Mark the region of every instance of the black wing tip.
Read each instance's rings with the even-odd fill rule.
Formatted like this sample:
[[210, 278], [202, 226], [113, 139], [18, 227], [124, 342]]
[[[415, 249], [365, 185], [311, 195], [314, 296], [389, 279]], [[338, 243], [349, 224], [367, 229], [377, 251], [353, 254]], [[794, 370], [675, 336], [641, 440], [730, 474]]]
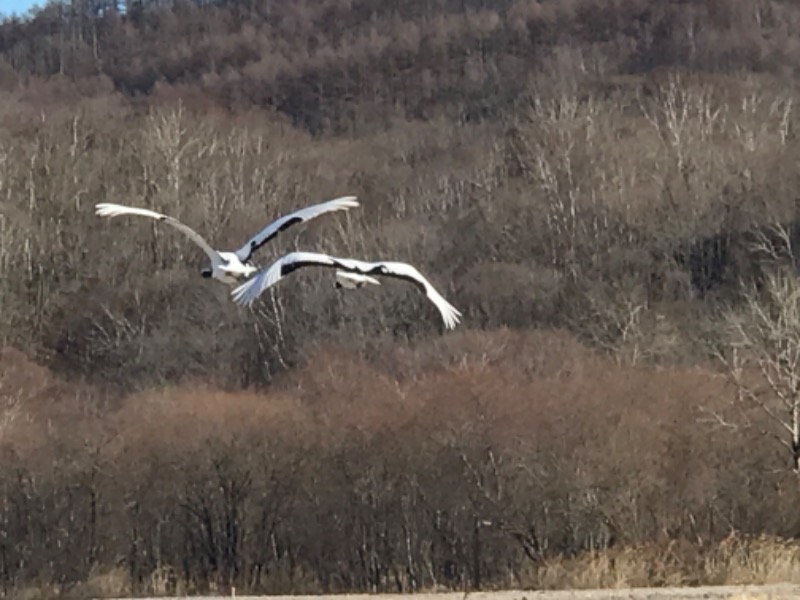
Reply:
[[281, 232], [290, 227], [305, 220], [302, 217], [296, 216], [289, 219], [278, 228], [278, 232]]

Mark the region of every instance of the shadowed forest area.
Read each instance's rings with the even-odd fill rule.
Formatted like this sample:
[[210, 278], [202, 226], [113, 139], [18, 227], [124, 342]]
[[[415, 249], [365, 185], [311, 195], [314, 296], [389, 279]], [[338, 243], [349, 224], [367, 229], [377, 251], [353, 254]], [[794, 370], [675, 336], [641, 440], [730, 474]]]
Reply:
[[[800, 324], [798, 260], [800, 6], [788, 0], [407, 0], [399, 2], [271, 0], [72, 0], [0, 25], [0, 591], [34, 597], [206, 592], [298, 593], [532, 587], [536, 588], [800, 581]], [[250, 311], [232, 304], [227, 286], [199, 277], [206, 256], [178, 232], [141, 218], [97, 218], [94, 203], [113, 202], [161, 210], [197, 229], [218, 249], [236, 248], [258, 228], [292, 210], [351, 193], [362, 205], [289, 230], [254, 255], [262, 268], [292, 249], [415, 264], [465, 316], [456, 331], [444, 333], [436, 309], [414, 287], [388, 281], [378, 288], [336, 291], [330, 271], [303, 271], [262, 296]]]

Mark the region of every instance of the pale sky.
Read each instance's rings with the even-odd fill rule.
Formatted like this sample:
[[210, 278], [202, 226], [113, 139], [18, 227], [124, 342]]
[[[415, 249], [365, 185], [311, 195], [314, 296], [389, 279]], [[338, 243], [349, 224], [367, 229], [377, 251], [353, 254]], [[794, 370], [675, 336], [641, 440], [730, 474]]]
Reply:
[[27, 15], [29, 9], [36, 5], [40, 6], [45, 4], [47, 0], [0, 0], [0, 15], [5, 16], [9, 16], [15, 13], [18, 15], [23, 16]]

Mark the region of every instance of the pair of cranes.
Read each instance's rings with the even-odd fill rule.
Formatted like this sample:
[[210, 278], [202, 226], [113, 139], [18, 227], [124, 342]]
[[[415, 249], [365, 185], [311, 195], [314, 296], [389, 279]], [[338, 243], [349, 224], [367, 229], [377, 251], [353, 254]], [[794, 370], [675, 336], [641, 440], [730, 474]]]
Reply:
[[302, 268], [314, 266], [336, 269], [335, 287], [349, 289], [360, 288], [367, 284], [381, 285], [375, 277], [389, 277], [408, 281], [417, 286], [438, 309], [447, 329], [453, 329], [460, 321], [461, 313], [447, 301], [415, 267], [407, 263], [386, 261], [369, 262], [312, 252], [292, 252], [280, 258], [267, 268], [259, 271], [250, 261], [254, 252], [288, 228], [315, 218], [325, 213], [348, 210], [359, 206], [355, 196], [346, 196], [300, 209], [277, 219], [247, 241], [242, 247], [235, 251], [217, 251], [198, 233], [175, 218], [147, 209], [108, 203], [96, 204], [96, 215], [113, 218], [122, 215], [135, 215], [147, 217], [166, 223], [179, 230], [197, 244], [209, 258], [211, 265], [200, 270], [204, 278], [212, 278], [231, 285], [239, 284], [231, 293], [234, 303], [248, 307], [266, 290], [291, 273]]

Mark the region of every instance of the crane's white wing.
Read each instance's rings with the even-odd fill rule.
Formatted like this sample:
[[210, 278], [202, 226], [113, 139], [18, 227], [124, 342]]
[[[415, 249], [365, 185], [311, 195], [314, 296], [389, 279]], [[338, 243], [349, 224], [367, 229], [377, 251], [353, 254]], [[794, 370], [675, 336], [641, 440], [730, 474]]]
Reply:
[[174, 218], [151, 210], [108, 203], [101, 203], [96, 205], [96, 214], [100, 216], [114, 217], [121, 215], [135, 215], [148, 217], [168, 224], [182, 232], [199, 246], [206, 253], [213, 263], [218, 263], [221, 259], [218, 253], [209, 245], [205, 239], [192, 229]]
[[363, 275], [387, 276], [410, 281], [416, 285], [438, 309], [447, 329], [453, 329], [460, 321], [461, 313], [441, 296], [428, 280], [414, 267], [406, 263], [392, 262], [384, 262], [370, 263], [352, 259], [342, 259], [319, 253], [303, 252], [293, 252], [276, 261], [268, 268], [232, 291], [232, 295], [236, 304], [249, 305], [265, 290], [275, 284], [288, 274], [298, 269], [309, 266], [334, 267], [343, 271], [354, 272]]
[[414, 267], [406, 263], [394, 262], [381, 262], [374, 265], [385, 269], [381, 272], [376, 273], [384, 276], [393, 277], [410, 281], [416, 285], [438, 309], [443, 319], [446, 329], [454, 329], [460, 321], [461, 313], [445, 299], [421, 273]]
[[334, 258], [324, 254], [307, 252], [292, 252], [274, 262], [271, 266], [263, 270], [246, 282], [234, 289], [231, 293], [235, 302], [240, 305], [250, 305], [258, 296], [285, 276], [300, 268], [308, 266], [322, 266], [333, 267], [337, 264]]
[[340, 211], [359, 206], [355, 196], [345, 196], [312, 206], [304, 208], [279, 218], [250, 239], [243, 247], [236, 251], [236, 255], [242, 263], [247, 262], [255, 251], [283, 231], [292, 226], [312, 219], [328, 212]]

